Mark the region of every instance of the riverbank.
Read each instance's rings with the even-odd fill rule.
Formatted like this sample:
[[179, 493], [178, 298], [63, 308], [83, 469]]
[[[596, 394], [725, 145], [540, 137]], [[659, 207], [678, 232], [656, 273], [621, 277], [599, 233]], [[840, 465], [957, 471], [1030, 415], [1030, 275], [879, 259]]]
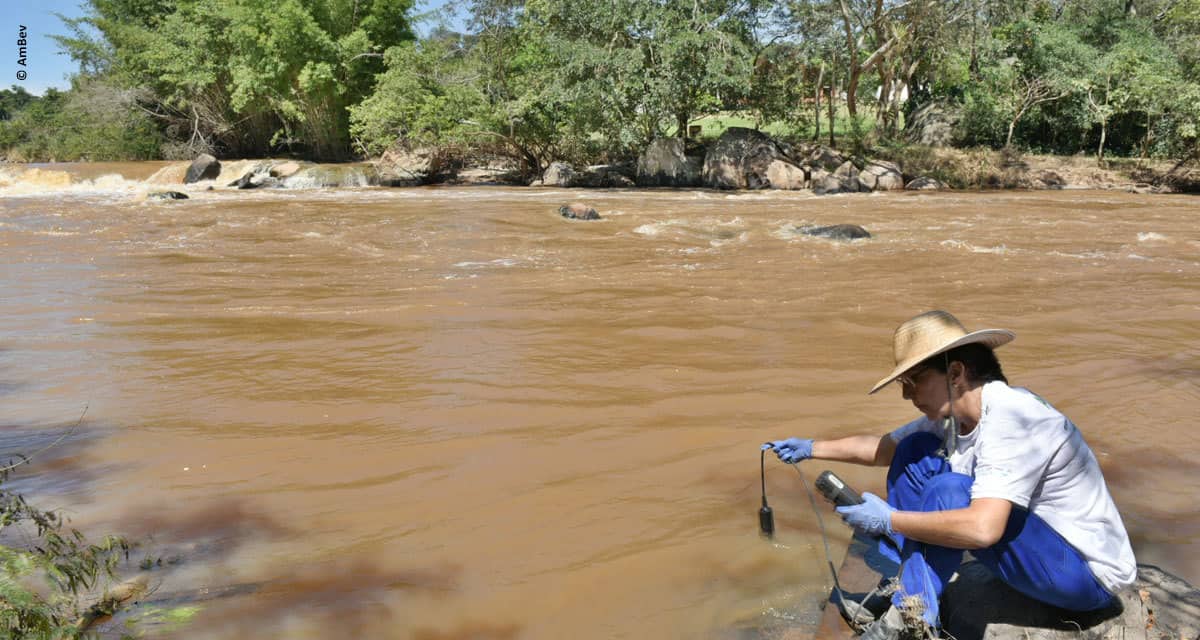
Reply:
[[1200, 193], [1200, 166], [1159, 159], [1116, 158], [1100, 163], [1094, 157], [1023, 154], [983, 148], [966, 149], [909, 145], [881, 149], [866, 158], [821, 145], [791, 145], [751, 132], [752, 144], [685, 143], [675, 140], [658, 141], [639, 157], [603, 165], [577, 166], [555, 161], [539, 173], [532, 173], [504, 155], [457, 157], [432, 149], [395, 150], [358, 163], [320, 164], [291, 159], [232, 159], [201, 156], [193, 161], [142, 163], [0, 163], [0, 193], [31, 194], [49, 190], [108, 190], [121, 187], [153, 191], [186, 184], [215, 189], [292, 189], [355, 187], [474, 186], [559, 187], [576, 189], [652, 187], [656, 188], [758, 190], [806, 190], [816, 194], [893, 190], [1108, 190], [1135, 193]]
[[819, 194], [887, 190], [1097, 189], [1144, 193], [1200, 193], [1200, 166], [1161, 159], [1118, 158], [1099, 161], [1093, 156], [1068, 156], [1025, 154], [1011, 150], [904, 145], [880, 148], [864, 156], [818, 144], [790, 144], [753, 130], [732, 128], [715, 140], [705, 143], [658, 139], [637, 157], [600, 165], [574, 166], [565, 162], [552, 162], [536, 175], [504, 157], [455, 158], [431, 149], [397, 149], [370, 161], [385, 182], [401, 185], [431, 184], [571, 187], [576, 188], [665, 187], [731, 189], [809, 189]]
[[909, 146], [895, 153], [893, 158], [903, 163], [908, 171], [939, 176], [948, 183], [965, 189], [1094, 189], [1146, 193], [1200, 193], [1200, 168], [1196, 165], [1177, 167], [1177, 162], [1159, 159], [1117, 158], [1098, 162], [1094, 156], [1071, 156], [1011, 153], [984, 148], [966, 149]]

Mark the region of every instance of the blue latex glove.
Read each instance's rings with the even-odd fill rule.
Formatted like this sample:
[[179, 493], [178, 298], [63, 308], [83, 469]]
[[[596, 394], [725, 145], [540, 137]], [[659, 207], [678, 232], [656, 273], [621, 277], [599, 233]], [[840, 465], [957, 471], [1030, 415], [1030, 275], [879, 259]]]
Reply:
[[762, 450], [772, 449], [777, 455], [782, 462], [792, 464], [808, 459], [812, 457], [813, 439], [792, 438], [768, 442], [762, 445]]
[[891, 516], [895, 509], [882, 499], [870, 492], [861, 494], [864, 502], [858, 505], [839, 507], [835, 510], [842, 516], [845, 523], [872, 536], [891, 536], [894, 532], [891, 527]]

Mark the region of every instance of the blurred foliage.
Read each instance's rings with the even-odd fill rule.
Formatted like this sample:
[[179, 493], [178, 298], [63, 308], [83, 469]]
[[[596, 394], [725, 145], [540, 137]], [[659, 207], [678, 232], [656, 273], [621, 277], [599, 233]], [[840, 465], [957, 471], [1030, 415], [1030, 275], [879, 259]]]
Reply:
[[9, 491], [1, 485], [9, 476], [7, 468], [0, 472], [0, 534], [12, 534], [15, 529], [28, 537], [21, 549], [0, 545], [0, 634], [4, 637], [55, 640], [80, 637], [86, 630], [79, 626], [84, 610], [80, 599], [93, 595], [111, 583], [119, 562], [126, 558], [131, 545], [121, 537], [107, 536], [98, 543], [90, 543], [82, 533], [67, 526], [59, 513], [41, 510], [28, 504], [22, 496]]

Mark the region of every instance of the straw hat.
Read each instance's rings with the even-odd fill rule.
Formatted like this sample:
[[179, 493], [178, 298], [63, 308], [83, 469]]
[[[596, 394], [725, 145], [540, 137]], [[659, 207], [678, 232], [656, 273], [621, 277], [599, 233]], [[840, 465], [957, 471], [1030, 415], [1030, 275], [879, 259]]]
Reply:
[[873, 394], [909, 369], [928, 358], [966, 344], [979, 343], [995, 348], [1012, 341], [1016, 336], [1013, 332], [1001, 329], [986, 329], [968, 333], [961, 323], [948, 312], [936, 310], [921, 314], [901, 324], [894, 333], [893, 344], [895, 368], [872, 388], [868, 394]]

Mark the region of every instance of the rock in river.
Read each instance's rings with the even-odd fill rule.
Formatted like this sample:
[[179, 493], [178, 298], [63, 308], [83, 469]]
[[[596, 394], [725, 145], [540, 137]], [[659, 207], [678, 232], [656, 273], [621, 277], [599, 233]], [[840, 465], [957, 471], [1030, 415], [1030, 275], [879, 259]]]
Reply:
[[201, 154], [193, 160], [186, 173], [184, 183], [188, 184], [208, 179], [213, 179], [217, 178], [221, 170], [221, 163], [214, 157], [208, 154]]
[[568, 219], [587, 220], [597, 220], [601, 219], [597, 211], [593, 208], [582, 203], [573, 203], [568, 205], [564, 205], [559, 208], [560, 215]]
[[151, 192], [146, 195], [147, 199], [160, 200], [184, 200], [189, 198], [186, 194], [176, 191], [158, 191], [156, 192]]
[[827, 226], [808, 226], [798, 227], [796, 230], [802, 234], [836, 240], [853, 240], [857, 239], [870, 238], [871, 234], [861, 226], [848, 224], [839, 224]]

